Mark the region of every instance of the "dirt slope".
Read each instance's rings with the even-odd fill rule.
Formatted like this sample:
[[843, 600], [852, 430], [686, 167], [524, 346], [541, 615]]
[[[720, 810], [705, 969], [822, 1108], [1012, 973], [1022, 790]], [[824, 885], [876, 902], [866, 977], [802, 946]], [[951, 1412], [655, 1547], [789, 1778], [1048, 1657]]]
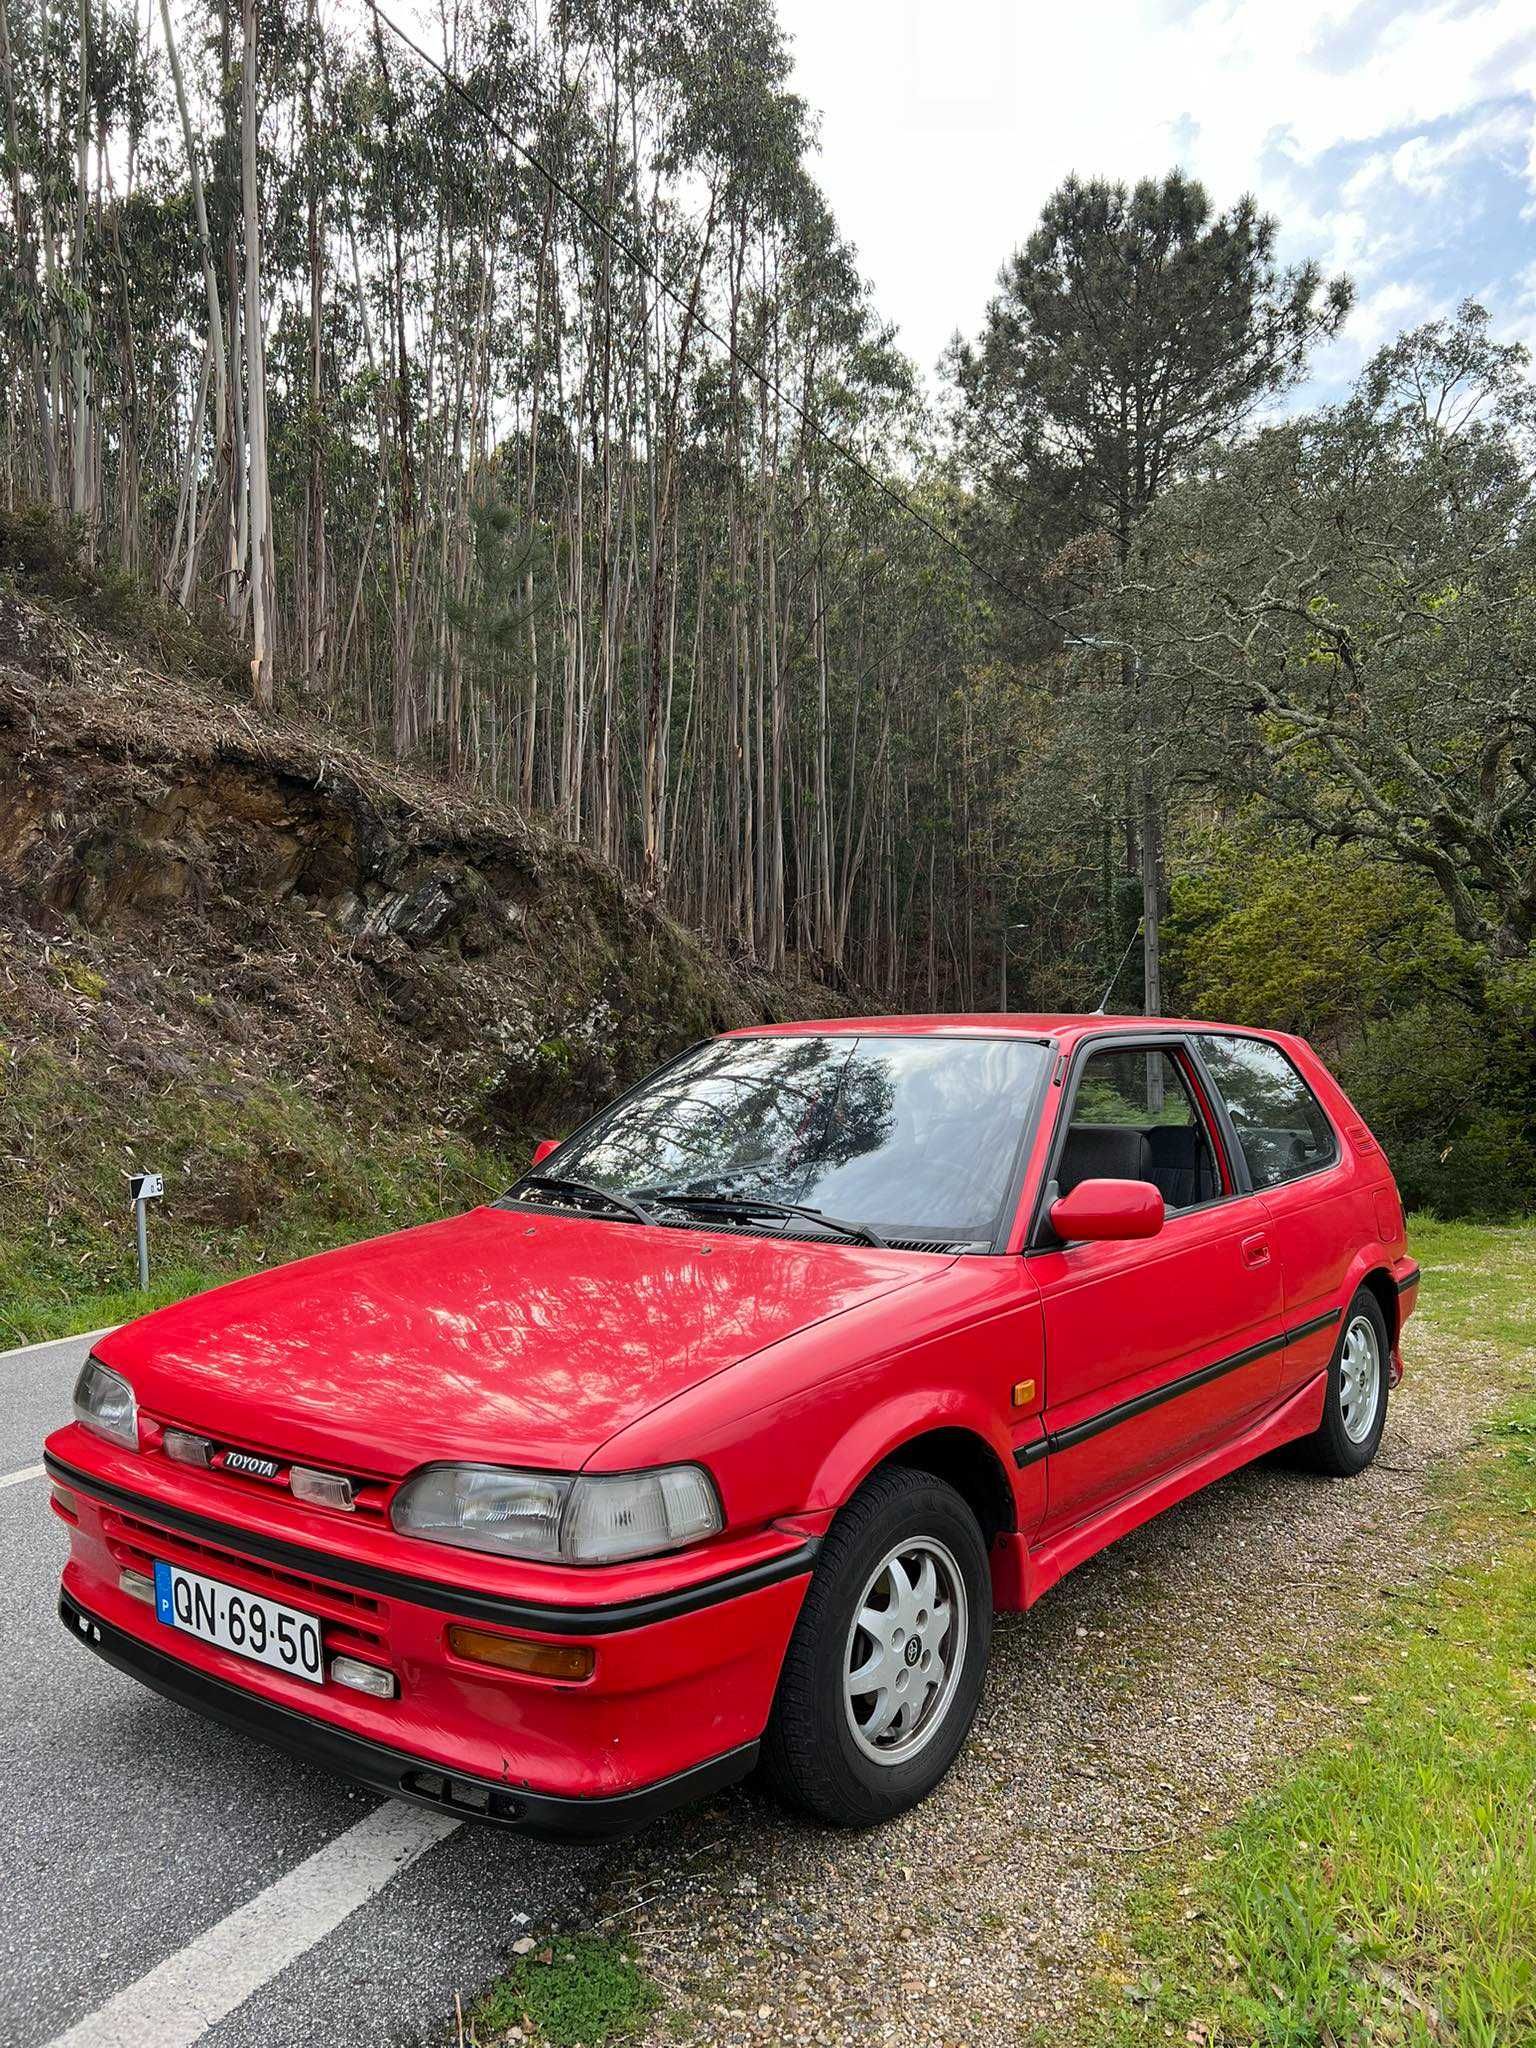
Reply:
[[296, 717], [258, 717], [217, 681], [183, 670], [168, 674], [123, 643], [84, 629], [65, 607], [0, 593], [0, 1140], [8, 1168], [0, 1198], [0, 1293], [43, 1271], [51, 1287], [103, 1284], [118, 1270], [126, 1171], [136, 1162], [168, 1172], [168, 1200], [156, 1228], [172, 1255], [223, 1268], [456, 1205], [501, 1178], [532, 1136], [561, 1130], [676, 1047], [732, 1023], [844, 1008], [826, 988], [778, 981], [725, 959], [625, 885], [609, 867], [506, 808], [377, 760], [328, 728]]

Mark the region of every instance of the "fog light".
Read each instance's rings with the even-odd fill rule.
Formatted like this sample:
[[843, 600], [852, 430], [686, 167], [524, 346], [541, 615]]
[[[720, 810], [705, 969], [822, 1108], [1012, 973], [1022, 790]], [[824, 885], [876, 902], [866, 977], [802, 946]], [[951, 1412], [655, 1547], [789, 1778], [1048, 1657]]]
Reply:
[[63, 1515], [73, 1521], [78, 1519], [78, 1501], [75, 1494], [57, 1481], [50, 1481], [52, 1505]]
[[447, 1630], [448, 1647], [456, 1654], [470, 1660], [503, 1669], [566, 1680], [586, 1679], [595, 1667], [595, 1652], [590, 1646], [557, 1644], [500, 1635], [456, 1625]]
[[179, 1429], [165, 1429], [163, 1437], [163, 1445], [166, 1455], [176, 1461], [205, 1468], [209, 1466], [212, 1449], [211, 1440]]
[[289, 1483], [294, 1497], [309, 1504], [350, 1511], [354, 1508], [353, 1488], [349, 1478], [294, 1465], [290, 1468]]
[[120, 1590], [131, 1597], [153, 1605], [155, 1600], [155, 1589], [153, 1580], [149, 1576], [130, 1568], [125, 1568], [120, 1572], [119, 1583]]
[[329, 1676], [336, 1683], [377, 1698], [388, 1699], [396, 1697], [397, 1685], [394, 1673], [350, 1657], [337, 1655], [330, 1660]]

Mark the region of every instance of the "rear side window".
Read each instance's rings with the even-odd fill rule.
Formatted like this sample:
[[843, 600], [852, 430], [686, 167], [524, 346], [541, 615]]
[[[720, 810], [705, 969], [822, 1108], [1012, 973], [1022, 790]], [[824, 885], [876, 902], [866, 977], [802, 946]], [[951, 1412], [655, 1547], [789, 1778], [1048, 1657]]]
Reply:
[[1337, 1155], [1336, 1138], [1321, 1106], [1287, 1056], [1270, 1043], [1242, 1037], [1209, 1035], [1198, 1040], [1202, 1056], [1227, 1109], [1255, 1189], [1274, 1187], [1328, 1165]]

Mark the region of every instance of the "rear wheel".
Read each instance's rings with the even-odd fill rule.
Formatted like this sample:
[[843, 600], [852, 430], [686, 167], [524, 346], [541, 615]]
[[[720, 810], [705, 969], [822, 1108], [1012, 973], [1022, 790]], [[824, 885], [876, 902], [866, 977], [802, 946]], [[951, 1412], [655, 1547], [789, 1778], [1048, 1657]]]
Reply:
[[874, 1474], [837, 1518], [825, 1542], [789, 1647], [762, 1754], [769, 1781], [791, 1804], [837, 1826], [866, 1826], [898, 1814], [924, 1798], [948, 1771], [974, 1718], [986, 1667], [991, 1625], [990, 1573], [982, 1530], [962, 1497], [945, 1482], [925, 1473], [892, 1466]]
[[1354, 1476], [1374, 1459], [1383, 1432], [1387, 1408], [1390, 1342], [1382, 1308], [1370, 1288], [1361, 1287], [1349, 1305], [1331, 1364], [1323, 1418], [1318, 1430], [1302, 1446], [1312, 1467], [1334, 1476]]

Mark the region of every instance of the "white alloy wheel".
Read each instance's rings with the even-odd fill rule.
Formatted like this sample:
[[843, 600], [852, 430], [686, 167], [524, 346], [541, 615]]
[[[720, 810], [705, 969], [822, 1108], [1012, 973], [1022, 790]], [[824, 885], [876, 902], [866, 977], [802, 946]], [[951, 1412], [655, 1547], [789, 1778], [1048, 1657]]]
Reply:
[[949, 1711], [964, 1662], [968, 1629], [968, 1601], [964, 1577], [947, 1546], [926, 1534], [894, 1546], [870, 1574], [849, 1629], [844, 1661], [844, 1703], [850, 1732], [862, 1753], [878, 1764], [889, 1766], [909, 1762], [935, 1736]]

